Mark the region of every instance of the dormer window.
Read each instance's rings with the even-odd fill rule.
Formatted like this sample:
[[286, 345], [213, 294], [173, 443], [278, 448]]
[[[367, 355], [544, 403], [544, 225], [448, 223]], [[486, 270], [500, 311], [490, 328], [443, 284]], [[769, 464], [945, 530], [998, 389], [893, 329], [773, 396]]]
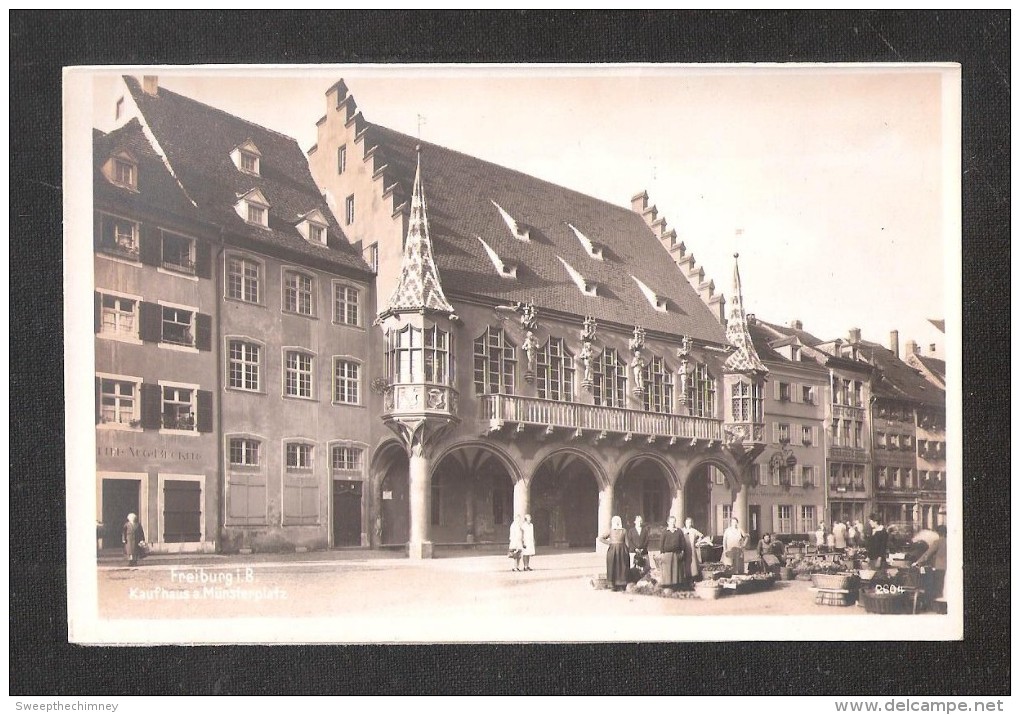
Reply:
[[305, 239], [311, 243], [319, 245], [327, 245], [327, 231], [328, 223], [326, 217], [317, 209], [303, 215], [297, 225], [298, 230]]
[[575, 284], [583, 294], [590, 296], [597, 296], [597, 283], [586, 278], [582, 275], [566, 261], [562, 257], [556, 256], [560, 261]]
[[599, 260], [603, 260], [602, 250], [602, 246], [595, 243], [577, 228], [568, 222], [567, 226], [571, 229], [590, 257]]
[[650, 305], [658, 312], [666, 312], [668, 302], [666, 297], [658, 294], [647, 285], [636, 277], [632, 275], [632, 279], [634, 280]]
[[501, 276], [514, 278], [517, 274], [517, 265], [503, 260], [496, 252], [493, 248], [480, 237], [477, 237], [497, 271]]
[[268, 200], [262, 192], [256, 188], [243, 195], [239, 196], [239, 200], [235, 205], [235, 210], [241, 218], [250, 224], [256, 225], [264, 227], [268, 227], [268, 219], [270, 204]]
[[253, 142], [249, 139], [234, 149], [231, 153], [232, 161], [239, 170], [245, 173], [256, 175], [260, 175], [260, 166], [261, 154]]
[[103, 168], [103, 173], [111, 183], [133, 190], [137, 190], [137, 161], [132, 155], [125, 151], [121, 151], [111, 156]]
[[497, 203], [490, 199], [491, 202], [498, 211], [511, 233], [516, 239], [527, 242], [530, 241], [530, 232], [526, 229], [521, 227], [515, 219], [502, 207]]
[[325, 230], [322, 226], [311, 225], [309, 228], [309, 241], [314, 243], [325, 244]]

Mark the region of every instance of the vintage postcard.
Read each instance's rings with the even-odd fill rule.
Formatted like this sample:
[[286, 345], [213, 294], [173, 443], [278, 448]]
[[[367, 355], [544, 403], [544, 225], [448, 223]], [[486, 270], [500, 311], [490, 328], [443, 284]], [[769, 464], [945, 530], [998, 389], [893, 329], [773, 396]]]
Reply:
[[275, 66], [67, 68], [64, 79], [68, 563], [69, 639], [76, 643], [424, 642], [959, 639], [963, 636], [960, 303], [960, 73], [958, 65]]

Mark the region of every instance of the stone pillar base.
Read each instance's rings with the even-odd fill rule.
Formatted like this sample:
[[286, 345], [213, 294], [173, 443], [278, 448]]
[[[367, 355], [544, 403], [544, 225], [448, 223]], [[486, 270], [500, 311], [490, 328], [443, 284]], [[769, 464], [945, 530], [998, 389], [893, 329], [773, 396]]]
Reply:
[[408, 548], [409, 552], [408, 555], [411, 560], [416, 560], [433, 559], [433, 542], [422, 542], [420, 543], [410, 543]]

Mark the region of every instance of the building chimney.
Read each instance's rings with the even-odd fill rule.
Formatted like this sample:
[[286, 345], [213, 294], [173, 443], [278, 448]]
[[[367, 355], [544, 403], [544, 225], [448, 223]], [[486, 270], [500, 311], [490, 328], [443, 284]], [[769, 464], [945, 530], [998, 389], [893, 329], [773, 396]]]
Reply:
[[906, 355], [908, 356], [918, 354], [919, 351], [917, 343], [913, 340], [911, 340], [906, 342]]
[[152, 96], [157, 96], [159, 87], [158, 76], [152, 75], [144, 75], [142, 81], [142, 88], [145, 93]]
[[892, 353], [898, 358], [900, 357], [899, 348], [899, 334], [898, 330], [892, 330], [890, 333], [890, 341], [889, 348]]
[[797, 319], [790, 322], [790, 327], [797, 330], [803, 330], [803, 324], [801, 320]]
[[861, 328], [850, 328], [848, 336], [848, 342], [851, 344], [856, 344], [860, 342], [861, 338]]

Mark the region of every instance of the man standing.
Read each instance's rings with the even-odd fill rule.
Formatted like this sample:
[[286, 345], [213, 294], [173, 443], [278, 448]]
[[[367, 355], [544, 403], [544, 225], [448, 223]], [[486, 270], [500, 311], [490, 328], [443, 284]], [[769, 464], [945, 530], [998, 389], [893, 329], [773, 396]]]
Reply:
[[145, 537], [143, 529], [137, 518], [136, 514], [130, 513], [123, 527], [122, 538], [129, 566], [135, 566], [144, 546]]
[[867, 537], [866, 546], [870, 568], [877, 569], [884, 568], [888, 554], [888, 534], [883, 525], [881, 516], [874, 513], [869, 516], [870, 535]]
[[647, 559], [649, 535], [648, 530], [643, 527], [643, 517], [639, 515], [634, 518], [634, 526], [627, 533], [627, 547], [632, 556], [632, 567], [640, 570], [642, 575], [648, 570]]
[[743, 550], [748, 541], [749, 537], [739, 526], [739, 519], [733, 517], [729, 526], [723, 533], [723, 551], [722, 560], [724, 564], [731, 567], [735, 575], [743, 573], [744, 559]]
[[924, 567], [931, 570], [931, 577], [928, 583], [929, 599], [934, 600], [942, 596], [946, 567], [945, 526], [939, 526], [936, 531], [928, 529], [922, 529], [912, 538], [912, 544], [917, 544], [916, 550], [922, 552], [913, 562], [914, 566]]

